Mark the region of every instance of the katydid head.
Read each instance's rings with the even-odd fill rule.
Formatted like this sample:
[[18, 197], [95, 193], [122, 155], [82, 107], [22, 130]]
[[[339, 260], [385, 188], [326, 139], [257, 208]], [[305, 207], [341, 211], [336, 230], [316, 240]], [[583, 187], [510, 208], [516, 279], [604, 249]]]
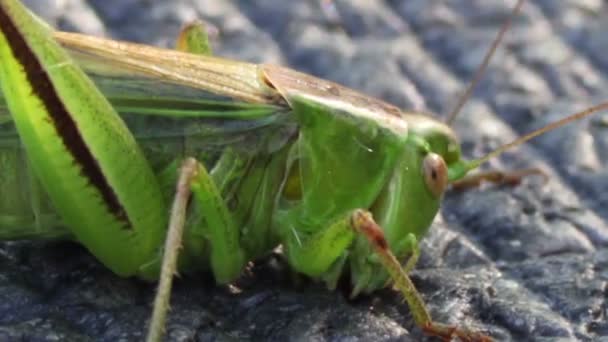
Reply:
[[[391, 173], [380, 193], [376, 195], [374, 202], [369, 209], [377, 223], [382, 227], [385, 237], [393, 253], [400, 258], [408, 255], [428, 230], [439, 209], [441, 200], [448, 186], [449, 166], [460, 161], [460, 147], [454, 132], [445, 124], [422, 115], [407, 114], [403, 116], [408, 128], [406, 144], [399, 150], [397, 160], [393, 165]], [[353, 286], [352, 295], [369, 292], [384, 286], [387, 276], [378, 262], [369, 257], [369, 245], [364, 238], [358, 240], [350, 255], [351, 279]]]

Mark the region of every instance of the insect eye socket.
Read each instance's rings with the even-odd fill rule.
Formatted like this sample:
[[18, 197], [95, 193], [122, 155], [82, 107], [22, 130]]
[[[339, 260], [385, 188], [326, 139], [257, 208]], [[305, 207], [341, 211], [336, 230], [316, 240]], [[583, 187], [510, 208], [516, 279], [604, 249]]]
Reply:
[[423, 174], [426, 185], [433, 195], [437, 197], [441, 197], [446, 189], [448, 184], [448, 171], [446, 163], [440, 155], [434, 153], [430, 153], [423, 159]]

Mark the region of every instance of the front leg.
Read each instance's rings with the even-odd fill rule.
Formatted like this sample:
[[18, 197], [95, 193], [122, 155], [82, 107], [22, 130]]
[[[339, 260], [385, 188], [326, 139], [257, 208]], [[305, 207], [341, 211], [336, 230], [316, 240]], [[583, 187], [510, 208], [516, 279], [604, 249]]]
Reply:
[[[340, 260], [340, 256], [347, 251], [357, 235], [363, 236], [371, 246], [381, 265], [388, 273], [393, 284], [401, 293], [408, 304], [417, 325], [428, 334], [447, 340], [458, 338], [463, 341], [492, 341], [489, 337], [479, 333], [455, 326], [447, 325], [433, 321], [423, 300], [407, 273], [391, 250], [381, 227], [373, 220], [372, 216], [368, 211], [359, 209], [348, 214], [319, 231], [308, 237], [300, 236], [295, 229], [292, 229], [292, 237], [286, 239], [286, 253], [291, 265], [298, 271], [314, 277], [322, 276], [324, 272], [329, 271], [333, 263]], [[418, 255], [418, 249], [412, 247], [413, 255], [406, 267], [411, 269]], [[413, 241], [409, 241], [415, 243], [415, 236]]]
[[328, 271], [334, 262], [338, 261], [340, 256], [347, 252], [358, 234], [364, 236], [376, 254], [380, 262], [389, 274], [396, 287], [402, 292], [409, 304], [416, 321], [420, 326], [426, 325], [431, 319], [421, 298], [407, 274], [391, 251], [382, 230], [374, 221], [369, 212], [359, 209], [345, 215], [314, 234], [306, 237], [297, 232], [296, 228], [292, 227], [290, 236], [286, 238], [286, 255], [289, 262], [295, 270], [313, 277], [322, 276], [324, 272]]
[[[448, 325], [433, 321], [420, 294], [394, 254], [391, 251], [382, 229], [374, 220], [369, 212], [362, 210], [356, 210], [351, 217], [351, 228], [366, 238], [376, 253], [379, 257], [381, 263], [389, 274], [395, 288], [399, 290], [404, 297], [411, 311], [416, 324], [427, 334], [439, 337], [447, 341], [457, 338], [462, 341], [477, 341], [481, 342], [493, 340], [488, 336], [480, 333], [456, 326]], [[416, 249], [413, 256], [408, 263], [410, 266], [410, 261], [417, 259]]]

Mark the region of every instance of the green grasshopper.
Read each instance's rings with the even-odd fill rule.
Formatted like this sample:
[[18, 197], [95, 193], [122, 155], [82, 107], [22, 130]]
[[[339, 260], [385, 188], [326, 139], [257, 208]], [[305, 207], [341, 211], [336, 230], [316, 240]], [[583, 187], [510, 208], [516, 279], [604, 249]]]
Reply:
[[[236, 279], [246, 264], [282, 244], [286, 260], [295, 271], [326, 282], [331, 289], [347, 272], [352, 279], [353, 295], [375, 291], [390, 283], [404, 295], [417, 325], [427, 333], [446, 339], [489, 340], [488, 336], [464, 328], [434, 322], [408, 275], [418, 258], [418, 243], [435, 217], [446, 188], [492, 178], [495, 173], [466, 176], [483, 162], [535, 136], [608, 107], [608, 103], [597, 105], [525, 136], [481, 158], [463, 161], [458, 140], [448, 125], [414, 113], [406, 113], [393, 106], [338, 85], [278, 66], [251, 64], [212, 57], [203, 27], [193, 25], [182, 31], [176, 51], [53, 31], [15, 0], [0, 0], [0, 82], [10, 116], [3, 116], [4, 137], [13, 143], [0, 152], [6, 163], [3, 189], [14, 189], [24, 167], [30, 174], [27, 183], [29, 195], [0, 206], [2, 238], [61, 237], [78, 241], [115, 274], [160, 281], [147, 340], [161, 340], [174, 272], [210, 271], [220, 285]], [[139, 92], [152, 81], [159, 81], [158, 92]], [[177, 86], [179, 92], [164, 92], [166, 85]], [[160, 131], [166, 135], [151, 140], [150, 133]], [[23, 161], [20, 143], [24, 146], [27, 159]], [[513, 174], [499, 174], [499, 178], [509, 179]], [[409, 257], [404, 266], [398, 261]]]

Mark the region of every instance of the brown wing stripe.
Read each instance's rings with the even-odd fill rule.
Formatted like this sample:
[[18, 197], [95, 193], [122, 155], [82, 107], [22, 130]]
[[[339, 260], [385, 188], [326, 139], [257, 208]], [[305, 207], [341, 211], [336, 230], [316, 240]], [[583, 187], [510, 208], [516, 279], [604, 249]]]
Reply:
[[40, 99], [52, 118], [52, 122], [67, 149], [80, 166], [83, 175], [101, 194], [105, 203], [118, 220], [125, 222], [127, 228], [132, 227], [125, 210], [118, 199], [114, 191], [105, 178], [97, 161], [85, 143], [73, 119], [60, 99], [53, 85], [47, 72], [27, 43], [4, 8], [0, 5], [0, 28], [8, 41], [13, 54], [23, 67], [35, 95]]

